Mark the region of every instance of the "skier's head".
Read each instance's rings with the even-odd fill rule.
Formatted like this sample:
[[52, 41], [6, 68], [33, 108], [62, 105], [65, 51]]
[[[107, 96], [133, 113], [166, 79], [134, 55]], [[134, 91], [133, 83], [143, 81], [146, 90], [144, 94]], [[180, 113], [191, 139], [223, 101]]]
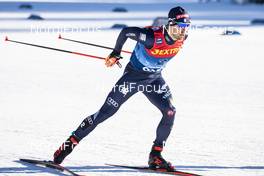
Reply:
[[168, 14], [168, 20], [167, 29], [170, 36], [175, 40], [181, 40], [184, 38], [190, 24], [191, 23], [189, 15], [186, 10], [179, 6], [178, 6], [171, 9]]

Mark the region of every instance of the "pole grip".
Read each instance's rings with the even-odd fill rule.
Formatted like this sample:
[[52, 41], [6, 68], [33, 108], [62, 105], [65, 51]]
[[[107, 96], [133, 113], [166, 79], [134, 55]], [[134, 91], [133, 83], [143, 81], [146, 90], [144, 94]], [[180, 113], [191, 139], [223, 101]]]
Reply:
[[120, 69], [121, 67], [122, 69], [122, 64], [118, 61], [116, 63]]

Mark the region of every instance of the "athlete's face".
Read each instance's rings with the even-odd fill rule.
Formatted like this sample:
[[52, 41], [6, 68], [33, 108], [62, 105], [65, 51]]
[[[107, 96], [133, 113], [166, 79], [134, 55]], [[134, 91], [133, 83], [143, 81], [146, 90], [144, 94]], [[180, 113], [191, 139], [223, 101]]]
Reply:
[[175, 40], [184, 40], [186, 34], [187, 34], [189, 26], [189, 24], [183, 23], [178, 23], [180, 24], [168, 25], [169, 26], [168, 28], [168, 32], [172, 39]]

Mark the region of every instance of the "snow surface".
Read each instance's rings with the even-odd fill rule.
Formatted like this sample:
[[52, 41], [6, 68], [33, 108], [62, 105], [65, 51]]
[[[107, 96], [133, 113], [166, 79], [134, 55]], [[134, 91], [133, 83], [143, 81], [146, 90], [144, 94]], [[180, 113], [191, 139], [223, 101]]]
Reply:
[[[193, 28], [183, 49], [168, 65], [163, 74], [173, 93], [177, 112], [174, 128], [167, 142], [163, 155], [180, 170], [201, 174], [205, 176], [264, 176], [264, 129], [264, 79], [263, 26], [250, 26], [249, 20], [256, 14], [260, 17], [264, 17], [263, 6], [236, 6], [225, 3], [221, 4], [213, 3], [205, 6], [202, 12], [195, 3], [186, 5], [194, 15], [193, 24], [219, 24], [219, 18], [222, 25], [238, 24], [235, 29], [241, 32], [242, 36], [225, 36], [219, 35], [224, 31], [225, 27], [209, 28]], [[64, 175], [50, 169], [40, 168], [19, 162], [18, 158], [34, 158], [51, 159], [54, 152], [57, 148], [81, 122], [86, 116], [97, 111], [104, 101], [107, 94], [114, 84], [122, 74], [123, 70], [116, 67], [110, 69], [105, 67], [103, 61], [69, 54], [21, 45], [4, 41], [5, 35], [11, 39], [71, 50], [106, 57], [110, 51], [56, 39], [59, 32], [48, 32], [36, 33], [30, 32], [31, 26], [40, 26], [48, 28], [81, 28], [98, 27], [98, 31], [75, 32], [69, 31], [62, 31], [62, 35], [69, 38], [110, 46], [114, 46], [119, 30], [110, 30], [109, 27], [118, 22], [123, 22], [128, 25], [141, 26], [151, 25], [153, 14], [149, 16], [149, 12], [134, 12], [136, 19], [127, 20], [129, 13], [120, 15], [108, 11], [103, 19], [96, 20], [98, 12], [85, 12], [87, 19], [83, 20], [63, 20], [61, 13], [55, 13], [50, 6], [52, 12], [45, 11], [46, 17], [61, 18], [57, 20], [31, 21], [16, 18], [24, 18], [25, 13], [15, 13], [11, 10], [0, 12], [0, 36], [2, 40], [0, 46], [0, 139], [1, 143], [0, 152], [0, 175], [17, 176], [35, 175], [39, 176], [50, 175]], [[148, 101], [142, 94], [138, 93], [126, 102], [114, 116], [100, 125], [87, 137], [79, 145], [63, 164], [78, 173], [94, 176], [105, 175], [116, 176], [127, 175], [131, 176], [160, 175], [139, 172], [127, 169], [115, 168], [105, 165], [107, 163], [137, 165], [146, 165], [149, 151], [155, 136], [155, 130], [161, 116], [160, 112], [152, 105]], [[221, 12], [226, 6], [234, 15], [230, 17], [217, 13], [213, 13], [211, 6]], [[136, 42], [128, 40], [123, 49], [132, 50]], [[64, 18], [78, 17], [78, 12], [65, 12]], [[121, 63], [125, 66], [129, 58], [127, 53]], [[165, 8], [160, 10], [157, 14], [166, 15]], [[241, 12], [253, 13], [250, 18]], [[207, 14], [199, 18], [195, 14]]]

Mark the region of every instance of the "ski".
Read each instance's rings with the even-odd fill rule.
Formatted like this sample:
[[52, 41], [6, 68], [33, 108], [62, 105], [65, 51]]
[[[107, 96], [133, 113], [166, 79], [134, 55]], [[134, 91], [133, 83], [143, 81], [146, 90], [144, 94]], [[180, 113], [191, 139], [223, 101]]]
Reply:
[[67, 175], [72, 176], [82, 176], [84, 175], [80, 175], [70, 170], [69, 169], [58, 164], [56, 164], [52, 161], [44, 160], [26, 159], [20, 159], [20, 161], [32, 164], [37, 166], [49, 168], [55, 169], [55, 170]]
[[197, 174], [185, 172], [176, 170], [174, 171], [170, 171], [172, 172], [167, 171], [164, 169], [158, 169], [154, 170], [149, 168], [150, 167], [142, 166], [131, 166], [125, 165], [109, 164], [105, 164], [107, 165], [115, 167], [118, 167], [130, 169], [134, 169], [140, 171], [147, 172], [158, 173], [171, 175], [182, 176], [202, 176]]

